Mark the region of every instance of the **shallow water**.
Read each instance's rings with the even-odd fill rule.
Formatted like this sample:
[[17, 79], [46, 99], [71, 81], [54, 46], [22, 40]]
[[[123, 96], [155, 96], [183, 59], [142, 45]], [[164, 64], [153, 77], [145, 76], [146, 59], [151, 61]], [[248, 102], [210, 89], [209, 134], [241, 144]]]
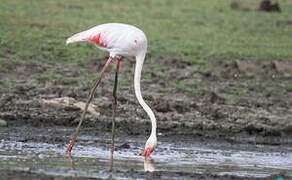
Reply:
[[[130, 171], [137, 172], [151, 171], [168, 172], [198, 173], [201, 174], [208, 173], [220, 175], [230, 175], [250, 177], [267, 177], [273, 175], [284, 174], [292, 177], [292, 154], [291, 147], [279, 146], [252, 145], [248, 144], [244, 145], [227, 145], [223, 143], [203, 144], [199, 142], [183, 141], [182, 140], [173, 142], [170, 141], [160, 142], [159, 146], [150, 159], [146, 161], [140, 155], [143, 145], [143, 140], [128, 137], [127, 142], [131, 148], [118, 148], [115, 152], [114, 159], [115, 157], [114, 167], [117, 172], [126, 172]], [[106, 178], [110, 175], [107, 173], [109, 152], [104, 143], [109, 140], [97, 139], [97, 143], [89, 143], [77, 144], [73, 151], [74, 161], [74, 170], [66, 157], [65, 152], [66, 148], [64, 144], [59, 144], [36, 142], [23, 142], [15, 140], [0, 140], [0, 169], [24, 170], [51, 175], [93, 177]], [[78, 140], [86, 142], [90, 139], [96, 139], [96, 137], [88, 136], [81, 136]], [[129, 178], [125, 174], [115, 173], [114, 178], [121, 179], [125, 179]], [[121, 140], [117, 140], [117, 144], [122, 144]]]

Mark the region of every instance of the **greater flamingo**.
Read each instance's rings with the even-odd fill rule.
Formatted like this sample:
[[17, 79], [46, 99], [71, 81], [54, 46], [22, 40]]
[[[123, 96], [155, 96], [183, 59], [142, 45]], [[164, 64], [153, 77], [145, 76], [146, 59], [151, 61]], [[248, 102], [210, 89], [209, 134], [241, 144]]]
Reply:
[[140, 83], [142, 68], [145, 57], [147, 50], [147, 39], [143, 31], [134, 26], [120, 23], [109, 23], [105, 24], [101, 24], [72, 36], [67, 39], [66, 44], [85, 41], [91, 43], [95, 45], [100, 49], [109, 52], [109, 57], [104, 66], [102, 70], [99, 78], [95, 81], [89, 94], [87, 102], [78, 125], [68, 144], [67, 151], [69, 159], [72, 160], [71, 152], [74, 145], [75, 145], [76, 139], [79, 133], [80, 127], [87, 111], [88, 106], [91, 101], [98, 86], [101, 80], [106, 69], [111, 62], [116, 61], [117, 63], [113, 93], [114, 100], [113, 103], [112, 132], [111, 150], [110, 157], [110, 171], [112, 171], [113, 165], [114, 142], [115, 130], [115, 120], [117, 101], [116, 93], [117, 89], [119, 68], [121, 60], [125, 57], [135, 57], [136, 61], [134, 77], [134, 88], [136, 97], [138, 101], [142, 107], [146, 112], [150, 118], [152, 127], [150, 136], [146, 142], [145, 147], [143, 154], [145, 158], [148, 158], [154, 150], [157, 145], [156, 126], [156, 119], [154, 114], [150, 107], [144, 101], [141, 94]]

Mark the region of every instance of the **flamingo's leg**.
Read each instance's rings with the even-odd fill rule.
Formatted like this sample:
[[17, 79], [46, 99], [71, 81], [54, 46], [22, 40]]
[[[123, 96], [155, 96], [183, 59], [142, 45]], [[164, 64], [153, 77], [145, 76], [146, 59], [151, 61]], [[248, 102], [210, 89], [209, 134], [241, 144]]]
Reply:
[[114, 146], [115, 130], [115, 121], [116, 113], [117, 103], [117, 99], [116, 92], [117, 94], [118, 77], [120, 65], [120, 63], [122, 59], [122, 57], [119, 57], [117, 60], [117, 64], [115, 76], [115, 79], [113, 91], [113, 102], [112, 106], [113, 110], [112, 121], [112, 133], [111, 144], [110, 161], [110, 166], [109, 171], [111, 171], [112, 173], [113, 167], [113, 156], [115, 147]]
[[67, 151], [68, 157], [71, 162], [73, 162], [72, 159], [71, 151], [72, 151], [74, 145], [75, 145], [77, 137], [79, 133], [80, 129], [80, 127], [85, 117], [85, 115], [87, 111], [89, 104], [93, 98], [96, 90], [97, 88], [100, 83], [105, 71], [109, 64], [112, 62], [113, 58], [111, 57], [109, 57], [109, 58], [106, 62], [100, 74], [100, 77], [96, 79], [92, 87], [90, 92], [85, 106], [82, 113], [81, 118], [79, 122], [78, 126], [77, 126], [75, 131], [71, 138], [67, 147]]

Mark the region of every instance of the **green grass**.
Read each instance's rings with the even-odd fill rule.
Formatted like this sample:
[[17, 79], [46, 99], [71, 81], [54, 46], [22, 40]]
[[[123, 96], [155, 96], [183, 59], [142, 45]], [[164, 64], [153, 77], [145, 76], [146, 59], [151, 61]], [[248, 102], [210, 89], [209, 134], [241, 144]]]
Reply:
[[[278, 59], [292, 59], [292, 25], [283, 24], [278, 26], [279, 22], [292, 21], [292, 0], [279, 0], [283, 13], [265, 13], [256, 11], [259, 1], [253, 0], [242, 0], [243, 6], [250, 8], [250, 11], [231, 10], [229, 0], [203, 0], [199, 1], [189, 0], [141, 0], [137, 1], [129, 0], [114, 0], [102, 1], [80, 0], [27, 0], [23, 1], [15, 0], [3, 0], [0, 4], [0, 71], [6, 71], [7, 62], [35, 62], [53, 65], [57, 63], [82, 65], [90, 60], [102, 57], [105, 54], [90, 45], [81, 45], [65, 46], [65, 39], [72, 34], [86, 29], [92, 26], [108, 22], [121, 22], [136, 25], [145, 31], [149, 40], [149, 46], [150, 62], [154, 62], [159, 56], [174, 56], [195, 64], [204, 62], [209, 59], [253, 59], [257, 60]], [[48, 78], [44, 74], [42, 78]]]

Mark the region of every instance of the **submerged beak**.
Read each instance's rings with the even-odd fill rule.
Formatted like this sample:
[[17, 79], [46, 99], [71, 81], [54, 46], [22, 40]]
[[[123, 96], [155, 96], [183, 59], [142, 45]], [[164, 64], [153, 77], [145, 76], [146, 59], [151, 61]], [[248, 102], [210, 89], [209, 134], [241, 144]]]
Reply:
[[149, 158], [154, 149], [149, 147], [145, 149], [144, 150], [143, 155], [145, 158], [145, 159]]

